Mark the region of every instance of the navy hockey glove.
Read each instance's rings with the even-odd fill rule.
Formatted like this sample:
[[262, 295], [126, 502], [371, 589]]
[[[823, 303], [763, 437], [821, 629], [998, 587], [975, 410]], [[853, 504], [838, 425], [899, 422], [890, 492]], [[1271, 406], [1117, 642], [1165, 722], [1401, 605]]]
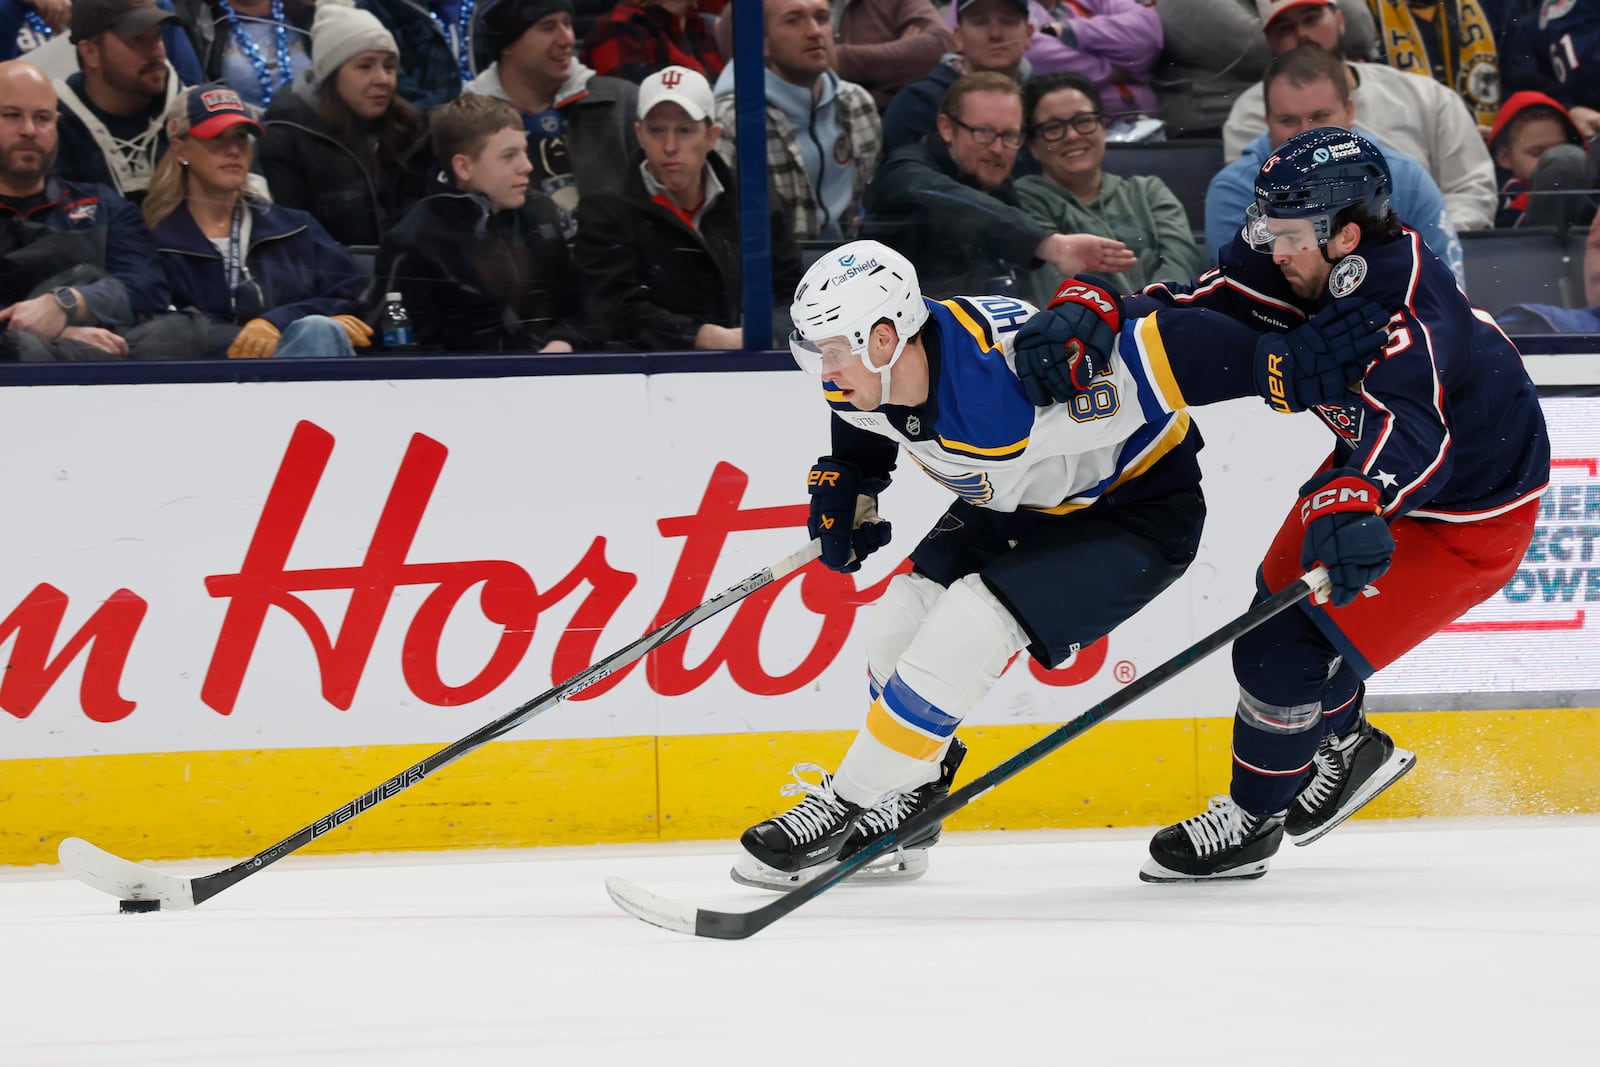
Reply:
[[1016, 372], [1031, 405], [1044, 408], [1054, 402], [1066, 403], [1088, 388], [1095, 376], [1108, 373], [1122, 318], [1120, 298], [1100, 279], [1092, 275], [1079, 275], [1062, 283], [1048, 307], [1028, 320], [1017, 333], [1013, 349]]
[[892, 530], [890, 522], [879, 519], [876, 508], [876, 498], [861, 492], [862, 475], [854, 464], [822, 456], [808, 474], [807, 483], [810, 500], [810, 512], [807, 526], [810, 536], [821, 540], [821, 557], [825, 566], [834, 571], [849, 573], [859, 570], [863, 559], [890, 542]]
[[1320, 404], [1337, 404], [1348, 400], [1350, 387], [1361, 379], [1368, 364], [1377, 358], [1387, 342], [1386, 326], [1389, 316], [1377, 304], [1351, 297], [1335, 301], [1286, 334], [1264, 334], [1258, 340], [1255, 353], [1255, 388], [1275, 410], [1286, 413], [1301, 411]]
[[1309, 570], [1320, 564], [1329, 570], [1332, 603], [1338, 608], [1350, 604], [1389, 568], [1395, 547], [1390, 529], [1381, 515], [1380, 487], [1362, 473], [1350, 468], [1336, 468], [1320, 473], [1300, 488], [1299, 514], [1305, 530], [1301, 556], [1302, 569]]

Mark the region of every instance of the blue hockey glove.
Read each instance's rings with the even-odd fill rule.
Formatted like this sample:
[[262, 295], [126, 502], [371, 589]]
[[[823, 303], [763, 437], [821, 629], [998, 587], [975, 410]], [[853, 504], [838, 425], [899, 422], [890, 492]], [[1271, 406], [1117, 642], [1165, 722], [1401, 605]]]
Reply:
[[1264, 334], [1258, 340], [1255, 353], [1255, 387], [1273, 409], [1286, 413], [1301, 411], [1320, 404], [1337, 404], [1349, 400], [1350, 387], [1362, 378], [1368, 364], [1377, 358], [1387, 342], [1386, 326], [1389, 316], [1377, 304], [1351, 297], [1335, 301], [1286, 334]]
[[1350, 468], [1335, 468], [1321, 473], [1300, 488], [1299, 512], [1305, 531], [1301, 556], [1302, 569], [1308, 570], [1320, 564], [1329, 570], [1332, 603], [1338, 608], [1350, 604], [1389, 568], [1395, 547], [1390, 529], [1381, 515], [1380, 487], [1362, 473]]
[[892, 525], [878, 517], [875, 497], [861, 492], [862, 475], [854, 464], [822, 456], [808, 474], [807, 483], [810, 500], [810, 513], [807, 526], [810, 536], [821, 540], [821, 559], [829, 569], [843, 573], [856, 572], [866, 556], [891, 542]]
[[1104, 281], [1092, 275], [1079, 275], [1063, 282], [1048, 307], [1029, 319], [1017, 333], [1013, 348], [1016, 373], [1031, 404], [1043, 408], [1054, 402], [1065, 403], [1089, 387], [1094, 377], [1108, 373], [1122, 319], [1120, 299]]

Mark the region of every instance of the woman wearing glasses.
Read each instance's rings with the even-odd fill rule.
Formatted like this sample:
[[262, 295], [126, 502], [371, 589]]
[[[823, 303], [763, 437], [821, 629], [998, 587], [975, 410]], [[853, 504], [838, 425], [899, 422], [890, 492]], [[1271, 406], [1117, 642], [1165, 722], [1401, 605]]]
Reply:
[[254, 358], [273, 356], [350, 356], [370, 343], [372, 329], [358, 317], [358, 302], [365, 284], [354, 262], [312, 217], [300, 211], [276, 206], [249, 189], [250, 168], [260, 127], [235, 91], [215, 83], [186, 89], [175, 97], [165, 116], [170, 147], [155, 171], [142, 209], [178, 309], [202, 316], [209, 326], [203, 357]]
[[[1106, 148], [1105, 118], [1099, 93], [1091, 82], [1076, 73], [1059, 73], [1033, 78], [1023, 88], [1023, 103], [1029, 148], [1043, 172], [1017, 179], [1016, 190], [1020, 206], [1043, 224], [1058, 232], [1095, 234], [1120, 240], [1138, 256], [1136, 264], [1108, 277], [1112, 288], [1128, 294], [1158, 280], [1189, 281], [1206, 266], [1180, 201], [1156, 176], [1121, 177], [1102, 171]], [[1063, 279], [1051, 264], [1044, 264], [1029, 278], [1031, 298], [1044, 307]]]

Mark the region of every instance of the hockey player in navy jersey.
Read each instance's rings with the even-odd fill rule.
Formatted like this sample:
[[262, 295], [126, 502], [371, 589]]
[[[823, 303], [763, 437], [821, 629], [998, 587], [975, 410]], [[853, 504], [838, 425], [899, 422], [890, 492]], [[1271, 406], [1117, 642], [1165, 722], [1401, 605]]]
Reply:
[[[1261, 167], [1246, 224], [1212, 269], [1191, 285], [1155, 285], [1122, 302], [1123, 315], [1138, 315], [1154, 308], [1193, 309], [1271, 331], [1256, 342], [1258, 357], [1270, 358], [1285, 344], [1281, 332], [1341, 300], [1364, 298], [1386, 309], [1388, 343], [1363, 378], [1363, 391], [1340, 402], [1306, 405], [1285, 398], [1279, 410], [1312, 409], [1335, 434], [1333, 453], [1303, 487], [1257, 573], [1258, 602], [1318, 562], [1331, 570], [1331, 602], [1306, 601], [1236, 640], [1232, 654], [1239, 695], [1234, 723], [1231, 791], [1200, 814], [1156, 833], [1141, 878], [1156, 882], [1260, 877], [1285, 837], [1305, 845], [1332, 829], [1412, 768], [1416, 759], [1365, 719], [1364, 680], [1503, 587], [1524, 557], [1549, 473], [1549, 446], [1538, 398], [1517, 351], [1488, 315], [1470, 306], [1448, 269], [1389, 211], [1390, 177], [1382, 153], [1360, 135], [1325, 126], [1290, 137]], [[1058, 366], [1068, 358], [1045, 343], [1019, 345], [1018, 367], [1054, 399], [1076, 403], [1076, 392]]]
[[[878, 242], [858, 240], [824, 256], [807, 271], [794, 297], [791, 347], [800, 366], [820, 378], [831, 410], [832, 449], [809, 474], [810, 533], [821, 540], [824, 565], [848, 573], [890, 538], [876, 505], [902, 452], [957, 499], [912, 553], [913, 572], [894, 577], [874, 611], [866, 643], [870, 697], [865, 721], [835, 773], [801, 763], [785, 793], [803, 797], [792, 809], [746, 830], [736, 881], [785, 887], [858, 850], [947, 792], [964, 750], [954, 731], [1020, 649], [1053, 667], [1107, 634], [1178, 578], [1195, 556], [1205, 513], [1196, 456], [1202, 441], [1185, 407], [1274, 388], [1246, 359], [1223, 373], [1199, 355], [1216, 324], [1163, 311], [1130, 325], [1115, 343], [1114, 307], [1089, 286], [1064, 284], [1052, 312], [1002, 296], [924, 300], [910, 261]], [[1341, 393], [1383, 345], [1382, 315], [1352, 304], [1297, 328], [1296, 343], [1277, 371], [1296, 393], [1325, 378], [1324, 392]], [[1010, 362], [1015, 332], [1036, 316], [1057, 330], [1079, 330], [1098, 343], [1076, 349], [1115, 353], [1075, 369], [1084, 379], [1069, 404], [1039, 408], [1029, 399]], [[871, 866], [906, 877], [922, 872], [937, 827]], [[1240, 347], [1253, 346], [1255, 330], [1222, 319]]]

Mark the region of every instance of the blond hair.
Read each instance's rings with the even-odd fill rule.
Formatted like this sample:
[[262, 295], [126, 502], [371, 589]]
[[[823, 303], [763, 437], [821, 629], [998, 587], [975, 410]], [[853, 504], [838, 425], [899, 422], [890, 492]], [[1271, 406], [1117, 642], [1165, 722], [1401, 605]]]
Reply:
[[[174, 213], [186, 198], [186, 173], [174, 150], [180, 141], [189, 137], [188, 102], [191, 94], [206, 87], [197, 86], [187, 88], [176, 94], [164, 113], [163, 119], [168, 139], [167, 149], [154, 168], [142, 206], [142, 211], [147, 227], [152, 229]], [[248, 182], [240, 191], [247, 201], [254, 202], [263, 200]]]

